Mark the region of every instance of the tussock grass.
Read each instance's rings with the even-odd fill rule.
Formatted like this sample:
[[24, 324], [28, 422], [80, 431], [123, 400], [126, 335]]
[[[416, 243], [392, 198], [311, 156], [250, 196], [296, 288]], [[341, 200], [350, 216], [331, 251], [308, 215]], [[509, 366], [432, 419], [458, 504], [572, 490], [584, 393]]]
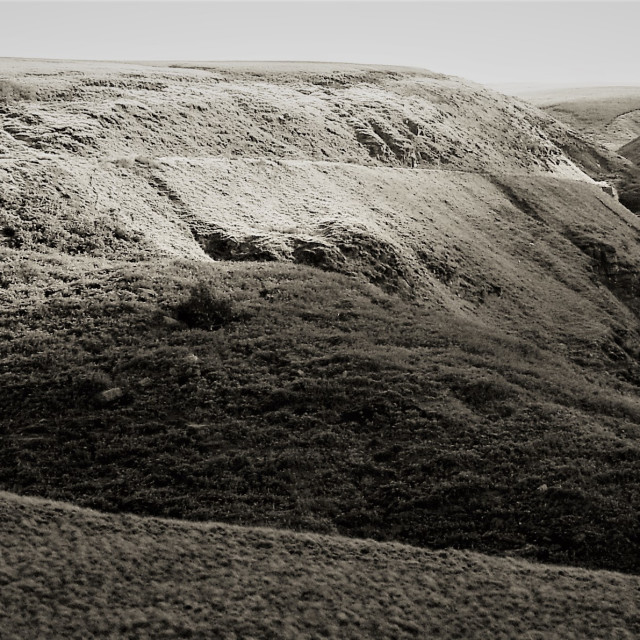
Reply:
[[470, 639], [478, 638], [593, 639], [632, 639], [640, 635], [640, 577], [534, 564], [519, 560], [493, 558], [470, 552], [425, 550], [401, 545], [289, 532], [102, 514], [61, 504], [0, 493], [0, 515], [3, 525], [0, 548], [2, 554], [0, 627], [6, 640], [42, 637], [71, 638], [287, 638], [394, 639], [415, 638]]

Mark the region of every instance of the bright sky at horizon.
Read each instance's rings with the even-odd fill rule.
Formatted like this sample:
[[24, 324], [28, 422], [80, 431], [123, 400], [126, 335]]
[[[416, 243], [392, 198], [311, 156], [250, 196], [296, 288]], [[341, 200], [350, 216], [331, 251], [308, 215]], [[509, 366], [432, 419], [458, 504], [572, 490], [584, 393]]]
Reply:
[[71, 2], [22, 0], [18, 2], [0, 2], [0, 56], [97, 60], [284, 60], [350, 62], [421, 67], [490, 84], [524, 83], [535, 85], [640, 85], [637, 42], [640, 13], [640, 2], [482, 2], [372, 2], [364, 1], [224, 2], [152, 1], [101, 2], [82, 0]]

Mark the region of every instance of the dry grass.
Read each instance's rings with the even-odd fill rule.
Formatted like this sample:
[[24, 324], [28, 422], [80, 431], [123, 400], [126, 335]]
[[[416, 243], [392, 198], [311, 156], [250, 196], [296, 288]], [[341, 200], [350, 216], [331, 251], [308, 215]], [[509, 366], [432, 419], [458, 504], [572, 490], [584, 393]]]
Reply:
[[[418, 70], [384, 70], [368, 67], [337, 69], [314, 64], [300, 70], [246, 69], [246, 65], [213, 67], [203, 69], [78, 63], [49, 63], [46, 74], [29, 78], [29, 85], [48, 99], [8, 105], [3, 130], [18, 143], [11, 153], [31, 158], [39, 151], [74, 154], [92, 158], [146, 156], [225, 157], [302, 159], [388, 166], [410, 166], [405, 149], [413, 150], [418, 166], [490, 171], [525, 170], [581, 176], [560, 148], [566, 132], [543, 113], [461, 80]], [[35, 63], [0, 60], [0, 76], [15, 84]]]
[[0, 543], [0, 629], [5, 640], [25, 640], [29, 638], [283, 638], [388, 639], [415, 638], [466, 639], [634, 639], [640, 634], [640, 577], [540, 565], [512, 559], [491, 558], [470, 552], [422, 550], [406, 546], [270, 530], [109, 515], [0, 492], [0, 514], [4, 528]]

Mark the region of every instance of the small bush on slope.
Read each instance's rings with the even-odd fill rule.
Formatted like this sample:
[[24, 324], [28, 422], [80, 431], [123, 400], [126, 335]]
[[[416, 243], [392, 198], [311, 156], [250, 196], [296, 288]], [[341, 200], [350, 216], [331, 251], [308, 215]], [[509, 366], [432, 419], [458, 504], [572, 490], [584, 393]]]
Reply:
[[[404, 541], [419, 545], [467, 547], [494, 552], [508, 551], [557, 562], [638, 571], [640, 554], [637, 519], [640, 506], [639, 445], [640, 404], [634, 384], [614, 377], [602, 359], [578, 367], [545, 345], [501, 335], [496, 329], [425, 310], [344, 277], [292, 265], [161, 263], [116, 266], [105, 261], [22, 255], [31, 268], [27, 279], [15, 265], [7, 289], [0, 289], [0, 487], [62, 499], [111, 511], [278, 526]], [[219, 295], [230, 299], [240, 319], [214, 332], [169, 326], [163, 319], [197, 280], [206, 280]], [[123, 401], [97, 405], [94, 393], [109, 385], [123, 390]], [[566, 351], [584, 353], [584, 345], [568, 343]], [[637, 375], [629, 364], [624, 376]]]
[[227, 324], [234, 319], [233, 307], [229, 299], [217, 297], [209, 284], [203, 281], [199, 281], [191, 287], [189, 298], [177, 305], [175, 312], [177, 319], [185, 323], [188, 327], [209, 330], [217, 329]]
[[108, 515], [0, 493], [0, 516], [3, 526], [0, 548], [6, 580], [0, 593], [0, 626], [4, 638], [20, 640], [27, 637], [226, 638], [302, 639], [306, 638], [375, 639], [436, 638], [531, 638], [542, 639], [637, 638], [640, 634], [640, 578], [613, 573], [551, 567], [457, 551], [428, 551], [401, 545], [288, 532]]
[[0, 79], [0, 103], [13, 102], [23, 100], [32, 100], [36, 97], [36, 92], [34, 87], [27, 86], [14, 81]]

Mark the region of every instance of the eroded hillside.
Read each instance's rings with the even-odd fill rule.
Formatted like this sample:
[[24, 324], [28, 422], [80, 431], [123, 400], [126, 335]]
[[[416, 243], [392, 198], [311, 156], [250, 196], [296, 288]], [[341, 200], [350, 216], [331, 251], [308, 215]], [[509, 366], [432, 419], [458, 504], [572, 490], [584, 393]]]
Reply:
[[[547, 112], [579, 133], [578, 138], [584, 137], [590, 140], [589, 149], [585, 149], [580, 143], [570, 152], [592, 176], [597, 176], [614, 184], [622, 203], [636, 213], [640, 213], [640, 165], [634, 152], [634, 145], [640, 131], [640, 87], [634, 86], [569, 88], [552, 90], [522, 91], [518, 93], [523, 99], [542, 108]], [[595, 147], [600, 147], [594, 157], [593, 151]]]
[[474, 243], [476, 227], [486, 236], [496, 232], [486, 221], [509, 210], [510, 203], [491, 176], [515, 174], [593, 182], [569, 157], [576, 149], [573, 135], [539, 111], [469, 83], [427, 72], [359, 67], [214, 66], [195, 69], [49, 63], [5, 62], [0, 174], [2, 182], [4, 244], [24, 248], [51, 247], [67, 253], [86, 253], [125, 260], [162, 255], [198, 259], [289, 260], [362, 276], [389, 289], [429, 291], [428, 299], [455, 305], [441, 279], [470, 280], [462, 285], [482, 297], [487, 286], [458, 268], [462, 253], [495, 261], [483, 252], [465, 251], [456, 245]]
[[639, 136], [619, 149], [619, 153], [630, 161], [636, 168], [626, 180], [620, 194], [620, 201], [631, 210], [637, 213], [640, 212], [640, 136]]
[[0, 482], [4, 488], [112, 510], [342, 533], [430, 546], [460, 546], [588, 566], [638, 571], [640, 496], [638, 279], [640, 271], [639, 219], [595, 182], [626, 161], [594, 145], [535, 108], [460, 80], [417, 70], [328, 65], [143, 65], [3, 61], [0, 70], [0, 191], [2, 336]]

